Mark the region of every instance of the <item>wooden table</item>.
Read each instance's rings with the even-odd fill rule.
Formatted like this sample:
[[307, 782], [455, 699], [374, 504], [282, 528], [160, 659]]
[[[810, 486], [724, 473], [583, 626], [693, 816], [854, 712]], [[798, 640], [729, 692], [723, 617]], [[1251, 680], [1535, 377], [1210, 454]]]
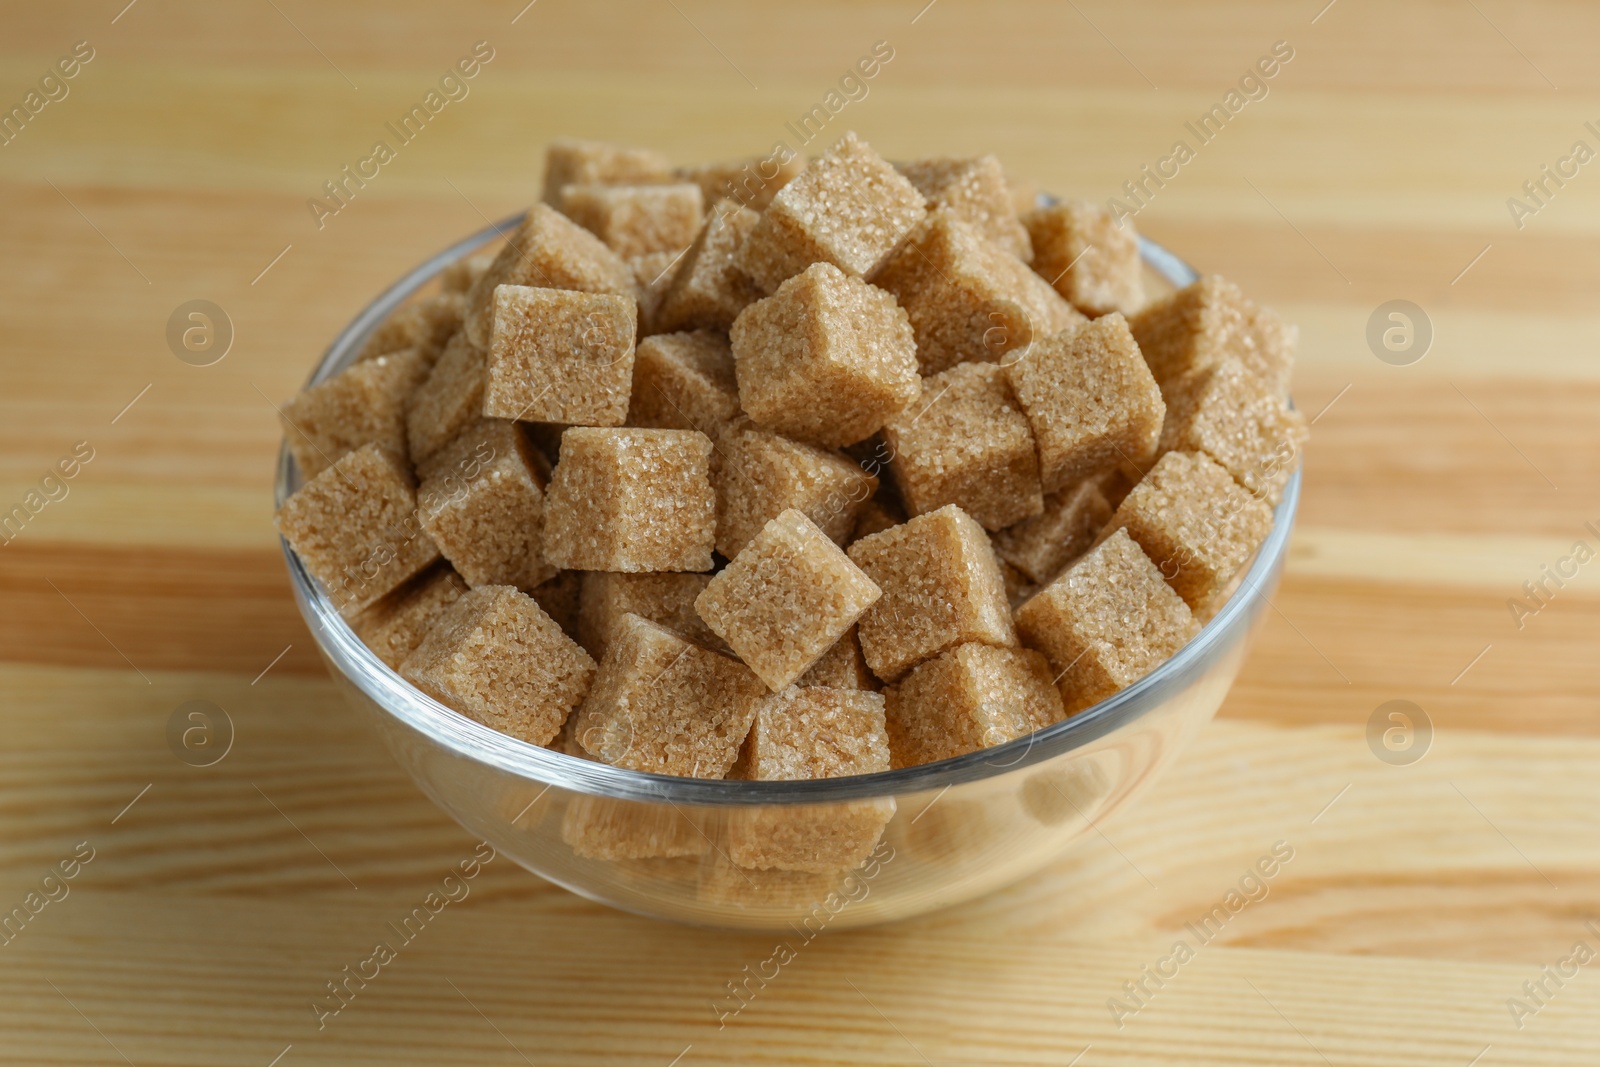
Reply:
[[[1532, 201], [1521, 190], [1581, 140], [1599, 148], [1600, 82], [1592, 59], [1600, 12], [1577, 4], [1149, 3], [665, 3], [235, 4], [102, 0], [0, 8], [0, 100], [8, 107], [82, 39], [95, 55], [0, 153], [1, 504], [19, 503], [81, 441], [94, 456], [0, 553], [6, 742], [0, 757], [0, 910], [22, 905], [60, 861], [76, 873], [0, 950], [0, 1061], [22, 1064], [669, 1063], [1590, 1064], [1600, 1059], [1600, 962], [1556, 983], [1541, 976], [1583, 944], [1600, 949], [1600, 720], [1600, 563], [1588, 563], [1535, 606], [1523, 590], [1583, 541], [1600, 547], [1600, 315], [1600, 165], [1585, 165]], [[1138, 213], [1141, 229], [1284, 311], [1303, 328], [1296, 397], [1316, 419], [1292, 560], [1270, 621], [1221, 715], [1149, 797], [1046, 872], [986, 900], [910, 923], [822, 939], [723, 1030], [709, 1005], [771, 939], [679, 929], [602, 909], [501, 862], [320, 1033], [309, 1002], [474, 845], [417, 791], [335, 696], [290, 600], [269, 513], [276, 415], [337, 329], [403, 267], [536, 197], [543, 143], [561, 133], [651, 144], [687, 161], [764, 151], [881, 40], [894, 56], [824, 132], [857, 129], [890, 157], [991, 151], [1050, 190], [1104, 199], [1153, 164], [1279, 40], [1294, 56]], [[319, 230], [307, 204], [482, 39], [495, 54], [455, 100]], [[1269, 890], [1119, 1025], [1107, 1005], [1279, 840], [1295, 851]], [[237, 731], [227, 757], [205, 769], [179, 762], [165, 740], [176, 709], [193, 699], [225, 707]], [[1367, 744], [1368, 718], [1394, 698], [1416, 702], [1435, 728], [1427, 757], [1404, 767], [1381, 762]], [[1373, 311], [1396, 298], [1420, 305], [1435, 331], [1427, 357], [1404, 367], [1379, 361], [1365, 338]], [[201, 368], [173, 357], [168, 316], [194, 298], [221, 306], [236, 335], [225, 359]]]

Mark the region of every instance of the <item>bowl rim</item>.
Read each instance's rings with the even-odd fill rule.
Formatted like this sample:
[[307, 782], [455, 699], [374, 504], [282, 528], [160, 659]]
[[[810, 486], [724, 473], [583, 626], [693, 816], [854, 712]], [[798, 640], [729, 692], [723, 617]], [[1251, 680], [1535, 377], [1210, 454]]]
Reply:
[[[576, 757], [512, 738], [453, 710], [416, 689], [363, 644], [283, 537], [279, 538], [297, 604], [324, 657], [378, 708], [439, 746], [522, 779], [593, 796], [699, 805], [807, 804], [919, 794], [999, 777], [1011, 770], [1048, 761], [1108, 735], [1162, 706], [1167, 695], [1185, 686], [1206, 667], [1213, 651], [1241, 637], [1262, 608], [1254, 603], [1277, 574], [1286, 554], [1300, 495], [1301, 469], [1295, 470], [1275, 510], [1273, 526], [1230, 598], [1181, 649], [1140, 679], [1097, 704], [1023, 738], [951, 759], [865, 775], [801, 781], [754, 781], [687, 778], [630, 770]], [[403, 275], [362, 310], [333, 340], [305, 385], [319, 384], [348, 364], [372, 330], [408, 298], [432, 281], [445, 266], [515, 229], [524, 216], [519, 212], [450, 245]], [[1138, 239], [1142, 261], [1179, 289], [1200, 277], [1184, 260], [1142, 234]], [[297, 480], [286, 439], [279, 446], [274, 507], [281, 507]]]

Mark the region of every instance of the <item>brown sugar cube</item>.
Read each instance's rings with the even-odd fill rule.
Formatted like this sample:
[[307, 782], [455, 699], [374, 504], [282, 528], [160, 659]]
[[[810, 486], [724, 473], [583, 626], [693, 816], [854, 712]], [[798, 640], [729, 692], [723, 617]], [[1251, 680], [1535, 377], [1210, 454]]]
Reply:
[[415, 489], [408, 471], [398, 458], [378, 445], [370, 444], [349, 453], [300, 488], [284, 502], [275, 515], [275, 527], [295, 551], [305, 569], [322, 584], [337, 608], [348, 618], [371, 605], [438, 560], [439, 550], [417, 521]]
[[896, 168], [930, 201], [930, 207], [947, 207], [984, 238], [1026, 263], [1034, 258], [1029, 233], [1016, 216], [1011, 189], [998, 160], [992, 154], [980, 157], [964, 159], [940, 158], [900, 164]]
[[1113, 510], [1098, 486], [1092, 479], [1045, 497], [1043, 513], [994, 534], [992, 542], [1000, 559], [1018, 570], [1030, 583], [1048, 582], [1093, 545], [1097, 536], [1110, 520]]
[[1181, 648], [1199, 629], [1188, 607], [1163, 579], [1160, 570], [1126, 532], [1119, 529], [1020, 607], [1016, 613], [1016, 625], [1024, 644], [1043, 653], [1059, 677], [1057, 684], [1069, 715], [1091, 706], [1138, 680]]
[[712, 444], [706, 434], [682, 430], [572, 428], [562, 434], [560, 460], [552, 474], [545, 501], [545, 556], [553, 565], [567, 569], [634, 572], [657, 571], [710, 571], [715, 531], [715, 495], [708, 477]]
[[954, 503], [988, 529], [996, 531], [1041, 513], [1044, 508], [1033, 432], [1014, 398], [1005, 367], [986, 363], [963, 363], [924, 379], [924, 407], [903, 411], [885, 424], [882, 433], [892, 452], [891, 468], [900, 497], [911, 515], [925, 514]]
[[421, 355], [415, 348], [378, 356], [352, 365], [326, 381], [305, 389], [279, 409], [288, 445], [303, 478], [313, 478], [344, 455], [369, 443], [380, 445], [404, 460], [407, 455], [405, 416], [406, 398], [428, 372]]
[[699, 856], [710, 850], [710, 840], [683, 808], [671, 803], [657, 803], [573, 794], [563, 815], [561, 837], [579, 857], [614, 861], [666, 857]]
[[1130, 326], [1144, 356], [1157, 380], [1164, 383], [1186, 372], [1232, 356], [1279, 395], [1287, 393], [1298, 329], [1284, 322], [1276, 313], [1246, 298], [1236, 285], [1216, 275], [1206, 275], [1187, 287], [1150, 304], [1130, 318]]
[[1224, 589], [1269, 533], [1274, 519], [1270, 508], [1236, 483], [1226, 470], [1202, 453], [1170, 452], [1163, 456], [1120, 505], [1109, 525], [1112, 530], [1126, 530], [1191, 609], [1197, 610]]
[[851, 131], [778, 192], [737, 254], [737, 266], [765, 292], [775, 292], [783, 282], [819, 262], [829, 263], [854, 277], [870, 277], [926, 213], [923, 195], [868, 145]]
[[632, 614], [666, 627], [685, 638], [706, 647], [724, 651], [721, 642], [707, 628], [694, 609], [694, 601], [710, 580], [710, 575], [694, 573], [624, 573], [588, 571], [582, 573], [577, 639], [598, 660], [604, 659], [612, 630], [625, 615]]
[[837, 447], [865, 439], [879, 429], [886, 420], [921, 397], [913, 329], [892, 296], [823, 262], [784, 282], [775, 295], [752, 304], [737, 317], [730, 332], [741, 406], [759, 426], [825, 447]]
[[719, 469], [714, 479], [717, 495], [717, 551], [731, 560], [770, 520], [791, 507], [802, 512], [839, 546], [846, 543], [861, 505], [872, 497], [879, 483], [846, 456], [787, 438], [742, 421], [726, 429], [718, 439]]
[[464, 295], [481, 275], [486, 272], [495, 257], [492, 253], [480, 253], [475, 255], [465, 256], [452, 262], [440, 271], [439, 280], [441, 291], [445, 293], [456, 293]]
[[474, 345], [462, 330], [452, 338], [421, 384], [412, 391], [405, 404], [405, 427], [410, 456], [414, 463], [422, 463], [481, 416], [487, 371], [487, 353]]
[[464, 325], [472, 342], [481, 347], [489, 346], [496, 291], [502, 284], [636, 297], [635, 282], [626, 262], [600, 240], [546, 203], [532, 207], [518, 228], [513, 232], [488, 269], [474, 282], [467, 295]]
[[422, 354], [424, 362], [431, 365], [454, 334], [462, 327], [466, 301], [460, 292], [445, 291], [434, 296], [411, 302], [396, 310], [376, 328], [363, 345], [356, 361], [362, 361], [393, 352], [416, 348]]
[[894, 294], [908, 316], [915, 333], [918, 362], [923, 375], [933, 374], [965, 361], [997, 361], [1004, 353], [1081, 324], [1086, 320], [1020, 259], [987, 241], [950, 208], [938, 208], [927, 217], [873, 279], [873, 284]]
[[1039, 454], [1041, 478], [1045, 492], [1054, 492], [1122, 462], [1144, 471], [1154, 457], [1166, 410], [1160, 392], [1123, 317], [1112, 312], [1072, 333], [1060, 334], [1036, 343], [1008, 368], [1015, 395], [1033, 430]]
[[431, 697], [474, 720], [514, 738], [543, 747], [555, 738], [569, 714], [587, 694], [596, 671], [594, 661], [527, 595], [510, 586], [483, 586], [463, 594], [445, 613], [401, 666], [401, 675]]
[[694, 602], [698, 614], [773, 691], [782, 690], [810, 669], [881, 595], [878, 587], [802, 512], [789, 509], [770, 521], [710, 583]]
[[629, 426], [700, 431], [715, 440], [724, 427], [739, 414], [739, 399], [732, 352], [726, 336], [708, 329], [687, 333], [667, 333], [646, 338], [636, 347], [631, 397], [626, 421]]
[[765, 686], [747, 667], [726, 656], [695, 645], [663, 626], [630, 613], [615, 624], [593, 688], [579, 710], [574, 730], [580, 745], [602, 761], [633, 770], [700, 778], [724, 778], [735, 762], [760, 702], [766, 697]]
[[[884, 722], [884, 698], [876, 693], [853, 689], [791, 687], [761, 703], [751, 728], [744, 778], [760, 781], [825, 779], [888, 771], [890, 750]], [[875, 847], [895, 809], [892, 799], [880, 799], [832, 804], [759, 807], [733, 813], [728, 826], [728, 858], [740, 867], [823, 872], [849, 869], [860, 864]]]
[[469, 586], [510, 585], [529, 593], [557, 573], [543, 556], [544, 487], [549, 480], [549, 463], [524, 438], [515, 422], [486, 418], [473, 425], [418, 467], [420, 523]]
[[1252, 494], [1275, 505], [1296, 468], [1309, 431], [1305, 418], [1263, 380], [1250, 374], [1239, 361], [1230, 357], [1172, 379], [1164, 389], [1168, 407], [1158, 450], [1202, 452], [1223, 466]]
[[883, 591], [882, 599], [867, 611], [860, 622], [859, 634], [864, 656], [875, 675], [887, 682], [894, 682], [913, 666], [951, 647], [973, 641], [1008, 647], [1017, 644], [999, 565], [983, 528], [957, 506], [952, 504], [851, 544], [847, 554]]
[[529, 595], [543, 608], [570, 638], [578, 639], [582, 571], [560, 571], [554, 576], [532, 590]]
[[776, 193], [804, 170], [806, 160], [785, 148], [766, 158], [757, 157], [729, 162], [676, 167], [673, 174], [677, 180], [694, 182], [700, 186], [705, 202], [713, 204], [724, 199], [759, 212], [767, 209]]
[[390, 668], [397, 670], [402, 662], [421, 642], [427, 632], [451, 604], [467, 591], [468, 586], [448, 563], [430, 569], [361, 612], [349, 622], [357, 636]]
[[590, 184], [569, 185], [562, 190], [560, 208], [562, 212], [588, 230], [624, 259], [655, 252], [678, 252], [690, 245], [700, 228], [705, 207], [699, 186], [691, 183], [645, 185], [612, 185]]
[[840, 689], [876, 690], [879, 686], [867, 666], [861, 651], [857, 629], [853, 626], [795, 683], [801, 687], [818, 687]]
[[578, 425], [617, 426], [625, 421], [631, 391], [636, 327], [636, 301], [631, 297], [504, 285], [495, 294], [483, 413], [493, 417]]
[[1029, 212], [1024, 218], [1034, 251], [1033, 269], [1079, 310], [1093, 318], [1114, 311], [1131, 316], [1144, 302], [1142, 267], [1137, 236], [1131, 224], [1120, 225], [1103, 206], [1085, 201], [1065, 201]]
[[[856, 688], [810, 687], [792, 686], [763, 700], [751, 725], [744, 768], [746, 780], [807, 780], [875, 773], [890, 769], [890, 746], [885, 724], [885, 700], [881, 694]], [[764, 866], [733, 857], [741, 866]]]
[[550, 143], [546, 151], [543, 191], [543, 198], [546, 203], [559, 206], [562, 188], [575, 184], [637, 184], [668, 181], [673, 169], [666, 156], [653, 150], [620, 146], [602, 142], [558, 138]]
[[1045, 656], [1030, 649], [1000, 648], [979, 643], [959, 645], [919, 665], [888, 693], [887, 727], [894, 768], [908, 767], [950, 758], [1009, 742], [1062, 720], [1066, 714]]
[[726, 331], [743, 309], [765, 294], [735, 266], [736, 253], [762, 218], [757, 212], [725, 200], [717, 203], [691, 245], [663, 298], [658, 317], [659, 328], [668, 331], [707, 328]]

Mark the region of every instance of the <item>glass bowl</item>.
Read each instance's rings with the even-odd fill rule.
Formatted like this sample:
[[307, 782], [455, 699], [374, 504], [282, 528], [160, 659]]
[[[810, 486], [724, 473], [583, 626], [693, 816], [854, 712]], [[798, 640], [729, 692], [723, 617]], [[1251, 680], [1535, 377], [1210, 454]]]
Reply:
[[[798, 782], [724, 781], [667, 777], [586, 761], [513, 739], [460, 715], [413, 688], [364, 646], [285, 542], [283, 546], [295, 599], [336, 682], [382, 737], [400, 764], [431, 799], [471, 832], [527, 869], [584, 897], [636, 913], [707, 926], [791, 931], [809, 939], [819, 932], [897, 920], [968, 900], [1020, 879], [1050, 862], [1141, 793], [1213, 715], [1236, 677], [1284, 561], [1301, 485], [1297, 471], [1277, 508], [1273, 529], [1227, 600], [1180, 652], [1133, 685], [1091, 708], [1015, 742], [940, 762], [865, 776]], [[829, 824], [860, 818], [888, 820], [877, 848], [850, 870], [795, 872], [740, 868], [727, 858], [730, 827]], [[451, 262], [495, 240], [518, 222], [514, 217], [447, 248], [400, 279], [354, 319], [330, 347], [309, 382], [321, 382], [347, 365], [375, 327]], [[1196, 275], [1181, 259], [1141, 238], [1147, 281], [1155, 293], [1187, 285]], [[280, 451], [276, 495], [279, 505], [300, 484], [286, 447]]]

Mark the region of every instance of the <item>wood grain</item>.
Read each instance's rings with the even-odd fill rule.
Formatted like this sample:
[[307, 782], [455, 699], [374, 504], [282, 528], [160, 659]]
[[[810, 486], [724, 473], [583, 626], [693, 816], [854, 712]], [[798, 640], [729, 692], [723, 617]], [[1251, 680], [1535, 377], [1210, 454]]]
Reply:
[[[0, 10], [0, 105], [17, 100], [75, 40], [91, 40], [97, 57], [0, 155], [0, 505], [18, 501], [81, 440], [96, 457], [0, 554], [0, 684], [8, 712], [0, 765], [0, 908], [17, 903], [80, 841], [97, 850], [70, 891], [0, 949], [0, 1062], [21, 1064], [646, 1063], [1428, 1064], [1588, 1064], [1600, 1059], [1600, 980], [1585, 967], [1518, 1028], [1506, 1004], [1581, 940], [1600, 947], [1600, 912], [1599, 570], [1586, 569], [1520, 627], [1505, 604], [1600, 519], [1599, 173], [1587, 166], [1518, 230], [1505, 203], [1600, 116], [1599, 10], [1561, 3], [1029, 3], [512, 3], [223, 5], [84, 1]], [[534, 198], [543, 143], [563, 133], [648, 143], [687, 161], [763, 151], [878, 39], [896, 56], [828, 133], [854, 127], [891, 157], [990, 151], [1046, 189], [1100, 199], [1114, 194], [1279, 39], [1293, 42], [1295, 60], [1137, 216], [1140, 229], [1285, 311], [1303, 330], [1294, 395], [1316, 419], [1290, 565], [1250, 659], [1218, 718], [1150, 794], [1048, 870], [990, 897], [925, 919], [819, 939], [723, 1028], [711, 1005], [772, 940], [670, 927], [593, 906], [502, 861], [322, 1031], [309, 1001], [474, 843], [419, 793], [331, 689], [290, 598], [270, 518], [277, 415], [334, 334], [402, 268]], [[497, 54], [459, 101], [320, 231], [305, 202], [477, 39]], [[1280, 877], [1136, 1013], [1118, 1022], [1107, 1005], [1279, 840], [1296, 850]], [[1403, 769], [1374, 760], [1363, 737], [1372, 709], [1393, 697], [1418, 701], [1438, 728], [1427, 758]], [[228, 357], [203, 369], [174, 360], [163, 337], [171, 310], [197, 296], [223, 305], [236, 331]], [[197, 698], [225, 707], [237, 730], [227, 759], [201, 770], [172, 758], [163, 733], [174, 708]], [[1379, 363], [1363, 339], [1372, 310], [1395, 297], [1419, 302], [1436, 330], [1429, 355], [1408, 368]]]

